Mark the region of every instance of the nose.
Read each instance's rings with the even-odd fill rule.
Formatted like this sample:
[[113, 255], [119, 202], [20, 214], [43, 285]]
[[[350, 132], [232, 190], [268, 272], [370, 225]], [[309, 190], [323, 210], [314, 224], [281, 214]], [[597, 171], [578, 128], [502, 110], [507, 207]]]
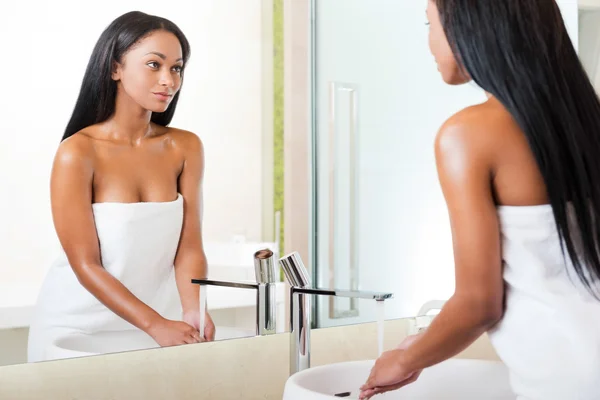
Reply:
[[159, 81], [159, 85], [169, 87], [173, 87], [175, 83], [173, 78], [171, 75], [170, 71], [166, 71], [161, 73]]

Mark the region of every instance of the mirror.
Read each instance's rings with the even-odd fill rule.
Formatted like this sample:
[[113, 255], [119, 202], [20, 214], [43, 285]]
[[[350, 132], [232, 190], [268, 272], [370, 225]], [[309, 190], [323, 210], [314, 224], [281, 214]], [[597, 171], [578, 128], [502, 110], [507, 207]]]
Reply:
[[[2, 42], [9, 60], [0, 67], [6, 79], [1, 107], [6, 118], [0, 154], [2, 194], [0, 205], [2, 249], [0, 256], [0, 365], [27, 362], [28, 333], [33, 321], [45, 321], [37, 336], [48, 356], [35, 356], [38, 360], [158, 347], [154, 338], [111, 313], [86, 313], [86, 309], [98, 310], [99, 304], [79, 283], [64, 257], [55, 229], [50, 202], [49, 184], [54, 157], [75, 106], [88, 62], [103, 30], [116, 18], [134, 9], [166, 18], [178, 26], [190, 42], [191, 52], [176, 110], [170, 126], [190, 131], [203, 141], [205, 160], [202, 205], [202, 237], [211, 279], [231, 281], [255, 281], [253, 258], [255, 250], [269, 248], [278, 257], [282, 243], [282, 106], [282, 9], [280, 0], [200, 1], [183, 0], [174, 7], [157, 0], [115, 0], [89, 3], [23, 1], [2, 3], [0, 12], [8, 20], [0, 29], [6, 40]], [[124, 246], [135, 246], [137, 254], [130, 254], [121, 271], [109, 270], [128, 282], [129, 288], [174, 320], [182, 320], [182, 308], [175, 283], [171, 254], [178, 243], [178, 216], [183, 207], [183, 199], [174, 200], [164, 192], [151, 192], [151, 176], [160, 177], [160, 171], [174, 169], [159, 158], [149, 160], [110, 159], [117, 180], [133, 176], [126, 171], [156, 167], [155, 175], [143, 173], [147, 198], [137, 199], [104, 191], [104, 197], [93, 200], [97, 234], [101, 236], [102, 261], [116, 267]], [[208, 308], [216, 327], [216, 340], [255, 335], [256, 294], [249, 290], [208, 286]], [[160, 233], [153, 214], [168, 215]], [[81, 220], [68, 220], [71, 240]], [[284, 295], [278, 295], [277, 311], [283, 314]], [[153, 294], [139, 285], [161, 289]], [[285, 323], [281, 315], [277, 329], [282, 332]], [[142, 215], [148, 224], [131, 222]], [[67, 210], [61, 214], [63, 221], [70, 218]], [[46, 339], [62, 329], [50, 343]], [[166, 52], [179, 49], [162, 45]], [[91, 334], [75, 334], [78, 329]], [[144, 60], [162, 62], [161, 58]], [[162, 181], [174, 183], [173, 177]], [[280, 293], [284, 284], [278, 283]]]
[[[451, 89], [440, 81], [428, 51], [423, 3], [381, 2], [376, 6], [361, 0], [329, 0], [298, 1], [290, 0], [183, 1], [170, 8], [155, 0], [114, 0], [86, 4], [10, 2], [0, 6], [1, 14], [9, 16], [0, 28], [7, 40], [5, 46], [8, 61], [1, 65], [7, 93], [0, 100], [7, 126], [0, 152], [3, 194], [0, 206], [2, 249], [0, 253], [0, 365], [27, 362], [28, 333], [42, 286], [61, 254], [50, 205], [49, 183], [54, 156], [72, 113], [92, 50], [102, 31], [117, 17], [134, 9], [167, 18], [179, 27], [191, 44], [191, 57], [185, 67], [185, 80], [171, 125], [195, 133], [203, 141], [205, 156], [202, 204], [202, 236], [211, 280], [255, 281], [253, 257], [256, 250], [270, 248], [276, 260], [283, 252], [300, 251], [317, 287], [393, 292], [394, 300], [386, 302], [385, 319], [416, 315], [429, 301], [449, 298], [454, 285], [450, 231], [438, 222], [446, 220], [446, 210], [436, 178], [431, 142], [438, 127], [453, 111], [479, 100], [483, 94], [474, 85]], [[256, 295], [250, 290], [208, 286], [208, 308], [217, 329], [217, 340], [253, 335], [256, 324]], [[53, 359], [158, 347], [157, 341], [139, 329], [124, 330], [120, 321], [115, 328], [100, 330], [91, 335], [61, 335], [52, 343]], [[559, 0], [572, 37], [576, 38], [583, 63], [600, 90], [600, 1], [584, 0], [578, 9], [571, 0]], [[380, 319], [375, 303], [320, 297], [314, 300], [314, 327], [354, 324]], [[277, 283], [277, 332], [287, 331], [285, 285]], [[172, 276], [167, 277], [172, 293], [163, 304], [174, 319], [181, 319], [181, 306]], [[98, 212], [144, 206], [158, 207], [181, 206], [178, 199], [143, 205], [97, 204]], [[138, 265], [133, 280], [157, 278]], [[135, 237], [108, 235], [118, 246]], [[66, 290], [53, 302], [71, 304]], [[418, 188], [419, 196], [405, 196], [404, 187]], [[328, 175], [332, 166], [340, 172], [333, 182]], [[98, 203], [137, 200], [106, 198]], [[316, 30], [311, 34], [311, 5]], [[397, 135], [399, 127], [412, 135]], [[90, 301], [91, 295], [74, 285]]]
[[[432, 300], [447, 300], [454, 291], [454, 266], [452, 241], [446, 206], [439, 184], [433, 150], [434, 137], [442, 123], [457, 111], [484, 99], [484, 93], [473, 84], [456, 87], [447, 86], [441, 80], [428, 48], [428, 32], [422, 2], [366, 2], [359, 0], [317, 0], [313, 2], [312, 61], [313, 91], [312, 118], [308, 125], [315, 127], [311, 145], [316, 149], [311, 165], [314, 188], [311, 238], [316, 257], [309, 262], [316, 286], [394, 292], [394, 299], [385, 302], [385, 318], [402, 318], [416, 315], [424, 304]], [[599, 91], [600, 63], [600, 1], [590, 0], [580, 7], [572, 0], [558, 0], [570, 35]], [[381, 313], [374, 302], [315, 297], [314, 322], [317, 328], [375, 321]], [[302, 65], [304, 61], [300, 55], [294, 64]]]

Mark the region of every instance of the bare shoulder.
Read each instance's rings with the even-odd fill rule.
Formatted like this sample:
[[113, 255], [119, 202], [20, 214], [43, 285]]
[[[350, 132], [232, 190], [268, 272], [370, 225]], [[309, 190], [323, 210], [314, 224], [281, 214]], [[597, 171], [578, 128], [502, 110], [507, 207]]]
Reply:
[[173, 146], [187, 155], [194, 155], [203, 156], [203, 144], [199, 136], [193, 132], [181, 129], [175, 128], [169, 128], [168, 133], [172, 141]]
[[53, 205], [64, 204], [70, 201], [80, 201], [80, 204], [86, 204], [91, 201], [91, 192], [94, 173], [94, 152], [93, 139], [83, 134], [75, 134], [61, 142], [56, 152], [52, 168], [51, 177], [51, 193]]
[[469, 158], [492, 162], [499, 145], [506, 140], [509, 132], [514, 130], [515, 124], [510, 115], [505, 109], [494, 102], [489, 102], [468, 107], [455, 114], [444, 123], [438, 132], [435, 142], [436, 157]]
[[181, 156], [182, 164], [181, 176], [186, 179], [201, 180], [204, 173], [204, 151], [202, 142], [198, 135], [189, 131], [170, 127], [167, 133], [171, 144], [177, 152]]
[[61, 142], [57, 149], [54, 162], [56, 166], [62, 166], [66, 167], [71, 166], [86, 166], [91, 168], [93, 163], [94, 149], [92, 141], [93, 139], [86, 135], [77, 133]]

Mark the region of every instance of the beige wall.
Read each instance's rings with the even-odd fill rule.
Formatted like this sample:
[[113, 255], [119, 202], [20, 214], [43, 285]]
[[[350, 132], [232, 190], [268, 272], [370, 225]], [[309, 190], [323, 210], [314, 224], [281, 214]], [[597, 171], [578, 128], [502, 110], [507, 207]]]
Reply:
[[[189, 400], [208, 399], [281, 400], [289, 369], [289, 333], [277, 335], [133, 352], [59, 361], [0, 367], [0, 400], [35, 400], [39, 399], [66, 400], [80, 399], [91, 400], [161, 400], [166, 399]], [[330, 363], [375, 358], [377, 354], [377, 328], [375, 323], [314, 330], [312, 334], [312, 365], [316, 366]], [[385, 321], [384, 349], [393, 349], [408, 333], [408, 319]], [[485, 336], [458, 357], [489, 359], [498, 359]]]
[[0, 366], [18, 364], [27, 362], [27, 350], [28, 328], [13, 328], [11, 329], [0, 329]]
[[579, 53], [583, 64], [591, 79], [592, 83], [595, 87], [597, 92], [600, 94], [600, 9], [590, 11], [580, 12], [579, 39]]
[[298, 251], [304, 261], [309, 260], [309, 218], [310, 174], [310, 149], [309, 76], [310, 72], [309, 65], [309, 0], [284, 0], [284, 144], [284, 186], [285, 252]]
[[[311, 167], [310, 160], [310, 104], [309, 23], [310, 0], [284, 0], [284, 6], [284, 214], [284, 255], [296, 250], [305, 262], [310, 273], [310, 208], [311, 183], [310, 176]], [[290, 302], [288, 289], [286, 291], [286, 305]], [[290, 307], [286, 306], [286, 318]]]

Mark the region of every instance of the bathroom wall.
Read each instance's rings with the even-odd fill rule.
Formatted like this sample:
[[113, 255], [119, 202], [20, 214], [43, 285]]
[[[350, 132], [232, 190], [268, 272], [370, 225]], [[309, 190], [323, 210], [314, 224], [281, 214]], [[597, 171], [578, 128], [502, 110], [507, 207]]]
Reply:
[[[311, 96], [310, 45], [310, 0], [285, 0], [285, 74], [286, 88], [290, 88], [290, 92], [286, 92], [286, 138], [285, 147], [286, 201], [286, 252], [298, 250], [307, 264], [311, 267], [311, 244], [306, 238], [313, 240], [311, 222], [314, 205], [311, 198], [311, 144], [309, 134], [312, 124], [310, 109]], [[422, 202], [431, 203], [432, 207], [427, 208], [427, 217], [415, 225], [402, 221], [392, 226], [388, 217], [374, 218], [372, 237], [378, 242], [361, 253], [372, 255], [371, 249], [381, 249], [382, 237], [396, 237], [398, 226], [409, 227], [407, 237], [423, 237], [418, 243], [415, 261], [400, 268], [391, 268], [389, 274], [381, 274], [382, 265], [396, 265], [397, 260], [391, 257], [388, 263], [382, 263], [371, 269], [372, 262], [367, 262], [367, 266], [360, 274], [360, 288], [370, 290], [390, 290], [396, 293], [397, 312], [403, 315], [414, 314], [425, 301], [437, 298], [445, 299], [452, 294], [454, 283], [450, 230], [445, 228], [440, 229], [440, 221], [446, 221], [446, 209], [441, 197], [434, 171], [428, 175], [437, 187], [427, 186], [432, 191], [426, 196], [417, 197]], [[578, 45], [577, 0], [558, 0], [574, 44]], [[384, 210], [379, 215], [395, 215], [399, 203], [391, 202], [392, 206], [383, 209], [380, 203], [371, 203], [371, 210], [379, 209]], [[418, 161], [419, 171], [435, 169], [435, 163], [425, 165], [422, 160], [431, 161], [433, 152], [426, 152]], [[394, 188], [389, 189], [385, 181], [381, 186], [393, 191], [400, 197], [405, 197], [406, 187], [404, 179], [400, 185], [396, 180]], [[395, 160], [404, 147], [400, 145], [388, 147], [386, 160]], [[397, 93], [407, 93], [408, 98], [416, 98], [429, 91], [406, 92], [401, 90]], [[379, 179], [389, 180], [389, 169], [382, 170]], [[407, 169], [406, 181], [413, 182], [414, 173]], [[432, 242], [442, 243], [442, 247], [436, 246], [436, 252], [430, 252]], [[320, 3], [343, 6], [343, 0]], [[410, 136], [406, 141], [407, 146], [414, 144], [415, 138]], [[402, 124], [401, 132], [415, 132]], [[374, 140], [370, 131], [365, 142]], [[384, 157], [381, 152], [370, 152], [378, 157]], [[322, 18], [332, 24], [336, 19]], [[375, 319], [375, 313], [364, 313]], [[349, 78], [345, 74], [343, 81], [347, 82]], [[418, 226], [418, 232], [414, 232], [414, 226]], [[430, 63], [422, 67], [430, 68]], [[425, 47], [427, 41], [421, 40]], [[350, 44], [347, 48], [355, 49]], [[388, 86], [381, 86], [391, 90]]]
[[[83, 398], [87, 400], [148, 400], [171, 399], [186, 400], [208, 399], [281, 400], [289, 369], [289, 333], [277, 335], [133, 352], [55, 362], [0, 367], [0, 399], [36, 400], [40, 399], [69, 400]], [[312, 330], [312, 366], [331, 363], [375, 358], [377, 354], [377, 325], [372, 323]], [[397, 346], [408, 333], [410, 319], [385, 321], [384, 349], [388, 350]], [[498, 359], [486, 337], [485, 335], [457, 357], [463, 358]]]
[[600, 95], [600, 0], [596, 5], [596, 9], [588, 9], [580, 11], [579, 21], [580, 20], [579, 32], [580, 42], [580, 51], [582, 62], [588, 73], [592, 82]]
[[310, 216], [311, 181], [310, 150], [310, 99], [309, 36], [309, 27], [307, 22], [310, 6], [310, 0], [284, 0], [284, 84], [285, 88], [284, 95], [284, 195], [286, 200], [284, 204], [285, 234], [285, 243], [284, 254], [297, 251], [304, 260], [309, 260]]
[[28, 333], [29, 329], [24, 327], [18, 327], [20, 328], [0, 329], [0, 366], [18, 364], [27, 362], [27, 347]]
[[0, 67], [4, 81], [0, 107], [4, 116], [3, 141], [0, 151], [0, 162], [2, 195], [0, 199], [0, 287], [36, 284], [41, 280], [58, 246], [51, 220], [48, 183], [53, 156], [74, 105], [89, 56], [100, 33], [114, 18], [127, 11], [138, 10], [167, 17], [179, 25], [191, 43], [192, 53], [173, 126], [191, 130], [201, 137], [205, 145], [206, 165], [204, 192], [204, 237], [210, 241], [227, 241], [236, 233], [256, 242], [263, 238], [263, 200], [270, 197], [268, 172], [263, 175], [262, 156], [272, 150], [272, 143], [263, 143], [263, 134], [272, 130], [272, 116], [263, 112], [263, 99], [266, 103], [273, 92], [264, 95], [273, 71], [262, 67], [272, 61], [272, 55], [262, 47], [270, 45], [263, 35], [263, 0], [180, 0], [174, 6], [158, 0], [113, 0], [90, 2], [24, 0], [20, 2], [1, 2], [0, 14], [6, 17], [0, 28], [6, 60]]

